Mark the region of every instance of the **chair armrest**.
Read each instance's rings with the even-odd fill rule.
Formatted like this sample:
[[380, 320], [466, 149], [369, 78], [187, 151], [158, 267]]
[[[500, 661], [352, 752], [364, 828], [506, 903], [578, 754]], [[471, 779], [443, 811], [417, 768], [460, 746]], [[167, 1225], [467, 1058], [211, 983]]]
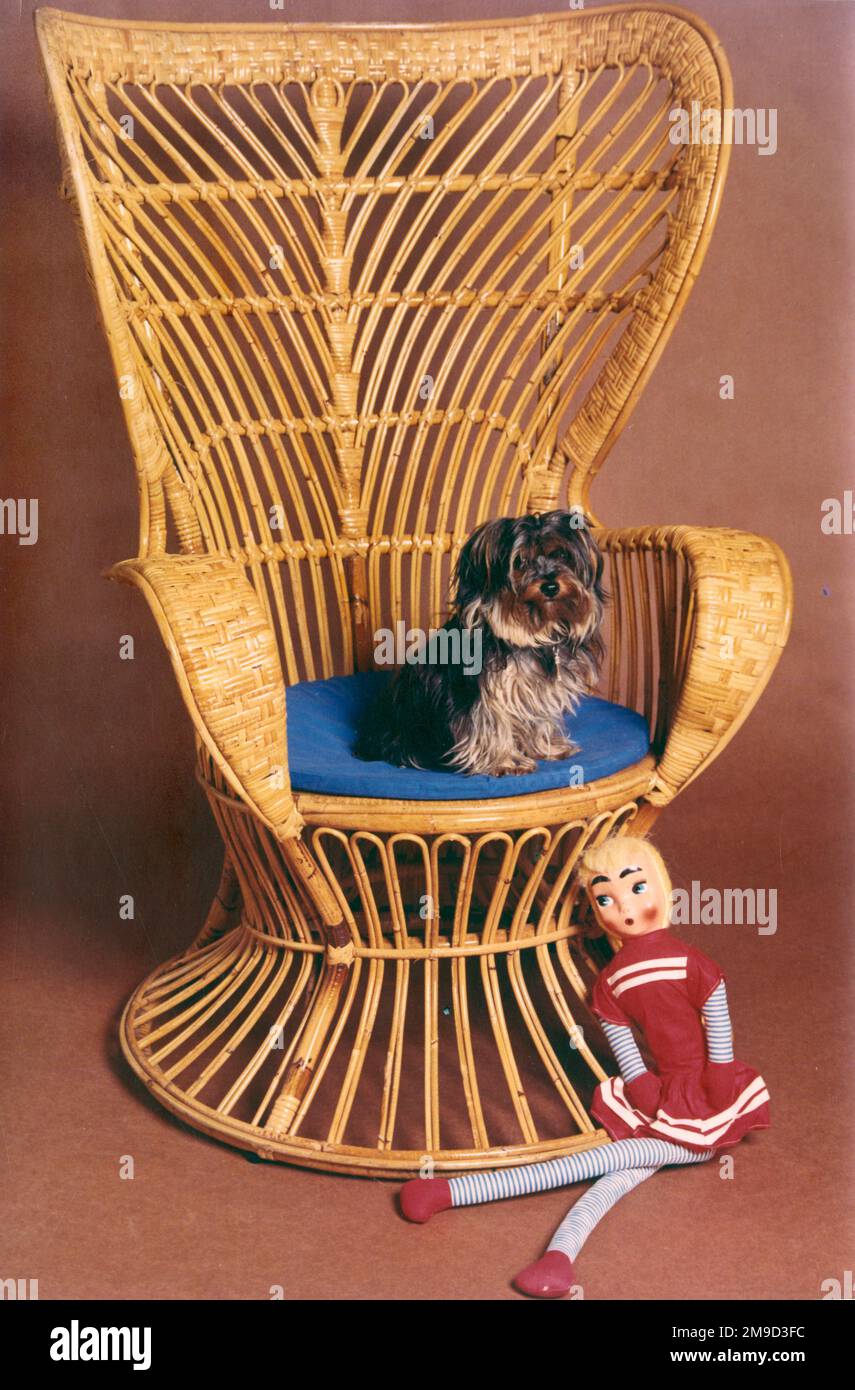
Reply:
[[262, 604], [240, 565], [224, 555], [163, 555], [121, 562], [106, 572], [109, 578], [136, 586], [148, 602], [167, 647], [184, 701], [200, 738], [231, 788], [279, 839], [299, 835], [303, 823], [293, 804], [287, 762], [285, 689], [275, 637]]
[[[659, 754], [650, 801], [663, 806], [713, 761], [743, 724], [769, 680], [788, 638], [792, 613], [792, 581], [788, 563], [779, 546], [767, 538], [729, 529], [676, 526], [605, 531], [597, 536], [603, 549], [625, 557], [624, 589], [633, 584], [625, 565], [633, 554], [638, 565], [646, 552], [658, 562], [658, 585], [659, 629], [659, 706], [653, 750]], [[638, 633], [639, 619], [634, 620], [633, 648], [642, 646], [644, 631], [657, 633], [648, 613]], [[684, 599], [680, 599], [674, 564], [682, 562]], [[638, 603], [635, 596], [625, 606], [635, 613]], [[679, 608], [682, 601], [684, 610], [676, 616], [663, 610]], [[673, 622], [673, 628], [663, 641], [663, 628]], [[673, 568], [662, 583], [666, 562]]]

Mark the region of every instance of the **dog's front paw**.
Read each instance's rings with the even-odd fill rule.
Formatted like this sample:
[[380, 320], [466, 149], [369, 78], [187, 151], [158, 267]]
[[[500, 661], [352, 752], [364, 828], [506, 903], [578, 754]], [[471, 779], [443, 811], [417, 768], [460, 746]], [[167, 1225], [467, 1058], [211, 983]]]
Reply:
[[554, 742], [550, 747], [549, 758], [556, 760], [563, 760], [573, 756], [579, 752], [579, 746], [567, 739], [561, 739]]
[[522, 775], [534, 771], [538, 763], [533, 759], [520, 755], [519, 757], [507, 760], [494, 766], [490, 770], [491, 775], [499, 776], [512, 775]]

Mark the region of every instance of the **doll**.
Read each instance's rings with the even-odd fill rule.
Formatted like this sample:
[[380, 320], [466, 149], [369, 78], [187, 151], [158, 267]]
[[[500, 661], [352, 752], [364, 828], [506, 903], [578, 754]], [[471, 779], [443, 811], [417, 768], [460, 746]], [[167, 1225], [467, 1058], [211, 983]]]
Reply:
[[[672, 885], [659, 852], [644, 839], [616, 836], [584, 854], [578, 876], [589, 897], [598, 925], [620, 948], [595, 981], [591, 1004], [614, 1054], [621, 1076], [607, 1078], [596, 1090], [590, 1112], [616, 1142], [543, 1163], [451, 1179], [415, 1179], [401, 1191], [401, 1211], [410, 1221], [423, 1222], [440, 1210], [553, 1188], [591, 1178], [597, 1179], [561, 1224], [544, 1256], [513, 1280], [518, 1289], [535, 1297], [561, 1297], [577, 1283], [573, 1263], [590, 1231], [619, 1198], [664, 1166], [708, 1161], [719, 1149], [733, 1145], [750, 1129], [769, 1127], [769, 1095], [761, 1075], [734, 1057], [725, 979], [719, 967], [694, 946], [678, 939], [668, 928]], [[656, 1069], [646, 1066], [632, 1031], [634, 1025], [643, 1035]]]

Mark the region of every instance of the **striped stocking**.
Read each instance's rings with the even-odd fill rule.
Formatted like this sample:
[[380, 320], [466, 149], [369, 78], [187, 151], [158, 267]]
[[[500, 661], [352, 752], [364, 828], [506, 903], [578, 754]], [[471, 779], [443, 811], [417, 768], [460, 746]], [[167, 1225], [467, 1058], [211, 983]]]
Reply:
[[575, 1204], [555, 1232], [548, 1246], [548, 1251], [560, 1251], [572, 1261], [576, 1259], [587, 1238], [598, 1223], [623, 1196], [658, 1171], [658, 1166], [624, 1170], [603, 1176], [592, 1185]]
[[707, 1161], [713, 1154], [695, 1152], [658, 1139], [644, 1138], [622, 1140], [540, 1163], [486, 1173], [474, 1173], [448, 1180], [452, 1207], [471, 1205], [544, 1191], [631, 1169], [656, 1169], [665, 1165], [688, 1164]]

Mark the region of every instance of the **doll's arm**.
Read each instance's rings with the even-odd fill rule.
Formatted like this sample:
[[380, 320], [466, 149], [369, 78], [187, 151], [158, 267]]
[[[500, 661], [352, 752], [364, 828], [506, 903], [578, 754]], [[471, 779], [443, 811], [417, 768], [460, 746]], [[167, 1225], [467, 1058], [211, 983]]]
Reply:
[[645, 1114], [651, 1116], [657, 1113], [662, 1084], [658, 1077], [646, 1068], [631, 1030], [628, 1026], [620, 1026], [601, 1018], [601, 1025], [613, 1052], [625, 1084], [625, 1090], [631, 1104]]
[[704, 1087], [710, 1103], [718, 1112], [729, 1105], [733, 1098], [733, 1074], [736, 1066], [733, 1055], [733, 1037], [725, 984], [723, 979], [714, 989], [703, 1006], [702, 1012], [706, 1028], [707, 1064], [703, 1075]]
[[601, 1018], [601, 1026], [614, 1055], [625, 1083], [631, 1082], [647, 1070], [631, 1030], [628, 1026], [619, 1026]]
[[733, 1037], [725, 984], [723, 979], [712, 992], [703, 1007], [702, 1011], [706, 1027], [706, 1042], [708, 1062], [714, 1064], [728, 1063], [733, 1061]]

